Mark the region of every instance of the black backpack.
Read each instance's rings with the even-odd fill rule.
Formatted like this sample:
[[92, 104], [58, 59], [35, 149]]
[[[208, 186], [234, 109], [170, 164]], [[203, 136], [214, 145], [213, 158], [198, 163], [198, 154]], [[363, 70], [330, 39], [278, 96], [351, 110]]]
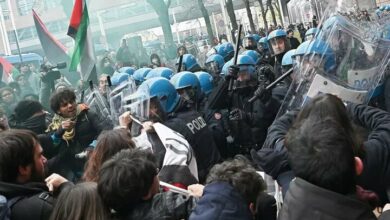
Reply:
[[6, 196], [0, 195], [0, 220], [10, 220], [11, 218], [11, 212], [12, 206], [18, 202], [18, 201], [23, 198], [21, 196], [12, 198], [13, 199], [7, 200]]

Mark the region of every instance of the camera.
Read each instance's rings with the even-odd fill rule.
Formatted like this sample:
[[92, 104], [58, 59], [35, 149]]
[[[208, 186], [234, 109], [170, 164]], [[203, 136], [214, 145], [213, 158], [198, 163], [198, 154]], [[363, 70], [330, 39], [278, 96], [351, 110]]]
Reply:
[[41, 67], [40, 71], [42, 72], [42, 81], [47, 82], [53, 82], [56, 80], [61, 78], [61, 74], [59, 70], [59, 69], [63, 69], [67, 66], [66, 62], [61, 62], [63, 63], [58, 63], [58, 64], [54, 66], [42, 64]]

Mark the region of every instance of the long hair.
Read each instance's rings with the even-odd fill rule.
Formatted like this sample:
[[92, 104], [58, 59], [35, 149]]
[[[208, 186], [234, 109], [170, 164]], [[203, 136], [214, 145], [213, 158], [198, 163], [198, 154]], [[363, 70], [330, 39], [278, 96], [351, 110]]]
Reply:
[[94, 150], [86, 164], [84, 173], [83, 178], [84, 181], [90, 181], [97, 182], [98, 178], [98, 173], [102, 164], [113, 156], [120, 151], [124, 149], [132, 149], [136, 147], [132, 139], [131, 135], [129, 131], [124, 129], [118, 129], [116, 130], [111, 130], [102, 132], [99, 136], [97, 140], [96, 150]]
[[105, 220], [109, 219], [109, 210], [104, 204], [97, 191], [97, 183], [91, 182], [85, 182], [64, 189], [60, 194], [58, 198], [55, 206], [51, 215], [51, 220], [64, 220], [68, 219], [77, 220]]

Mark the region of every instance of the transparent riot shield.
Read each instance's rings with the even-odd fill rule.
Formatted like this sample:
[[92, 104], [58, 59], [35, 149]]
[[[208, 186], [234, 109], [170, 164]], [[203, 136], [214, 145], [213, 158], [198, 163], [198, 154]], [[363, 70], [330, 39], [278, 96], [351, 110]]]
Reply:
[[106, 98], [100, 93], [98, 89], [95, 88], [91, 90], [90, 91], [85, 100], [85, 104], [87, 104], [91, 110], [97, 114], [100, 120], [111, 120], [110, 114], [110, 110], [108, 102]]
[[[290, 110], [300, 107], [319, 94], [328, 93], [336, 95], [345, 102], [358, 103], [368, 103], [378, 85], [383, 77], [389, 59], [390, 45], [390, 41], [381, 38], [383, 30], [378, 20], [359, 17], [362, 16], [361, 11], [354, 13], [356, 5], [345, 4], [351, 7], [348, 16], [332, 13], [322, 22], [322, 28], [320, 32], [310, 43], [303, 56], [296, 57], [297, 67], [294, 73], [294, 79], [279, 112], [279, 116]], [[341, 1], [337, 1], [340, 5], [344, 6]]]
[[115, 126], [119, 125], [119, 116], [125, 112], [124, 106], [125, 104], [124, 98], [129, 95], [133, 94], [136, 90], [136, 86], [134, 81], [130, 77], [129, 80], [122, 83], [116, 87], [112, 89], [108, 96], [109, 103], [110, 107], [110, 112], [113, 123]]
[[142, 122], [149, 120], [150, 99], [148, 91], [137, 91], [137, 92], [124, 98], [125, 103], [124, 108], [126, 111], [130, 111], [132, 117], [136, 119], [137, 121]]

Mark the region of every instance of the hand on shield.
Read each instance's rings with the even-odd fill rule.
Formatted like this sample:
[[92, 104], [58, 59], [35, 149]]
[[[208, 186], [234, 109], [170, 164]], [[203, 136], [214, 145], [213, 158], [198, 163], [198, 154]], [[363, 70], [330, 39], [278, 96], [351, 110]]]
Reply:
[[132, 120], [130, 111], [128, 111], [124, 113], [119, 117], [119, 122], [120, 126], [128, 127], [131, 124]]

